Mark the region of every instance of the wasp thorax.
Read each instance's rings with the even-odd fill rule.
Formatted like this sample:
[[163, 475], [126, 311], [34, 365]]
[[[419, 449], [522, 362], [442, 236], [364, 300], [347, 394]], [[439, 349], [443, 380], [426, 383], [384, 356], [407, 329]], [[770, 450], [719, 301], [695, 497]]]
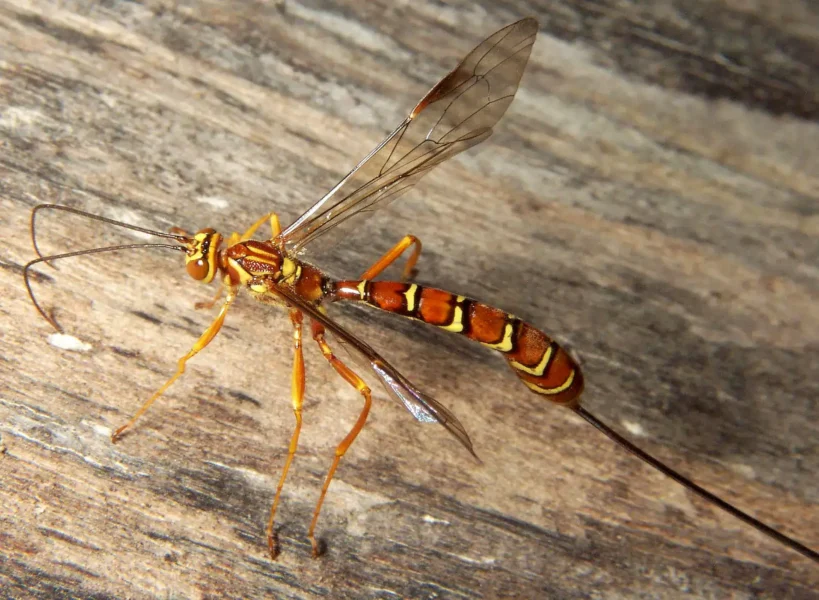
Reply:
[[217, 257], [218, 249], [222, 239], [221, 235], [211, 228], [206, 228], [197, 232], [189, 243], [186, 255], [186, 272], [194, 279], [208, 283], [212, 281], [218, 270]]

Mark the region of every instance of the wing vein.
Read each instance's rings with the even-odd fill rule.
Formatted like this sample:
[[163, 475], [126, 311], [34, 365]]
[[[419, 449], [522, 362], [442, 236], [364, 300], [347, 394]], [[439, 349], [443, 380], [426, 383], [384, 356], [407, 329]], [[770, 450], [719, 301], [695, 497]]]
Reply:
[[500, 30], [482, 42], [428, 92], [399, 126], [327, 194], [278, 236], [278, 240], [291, 252], [299, 252], [330, 231], [337, 230], [338, 225], [354, 223], [357, 216], [366, 217], [403, 194], [436, 165], [486, 139], [507, 109], [517, 90], [539, 27], [534, 19], [524, 19]]

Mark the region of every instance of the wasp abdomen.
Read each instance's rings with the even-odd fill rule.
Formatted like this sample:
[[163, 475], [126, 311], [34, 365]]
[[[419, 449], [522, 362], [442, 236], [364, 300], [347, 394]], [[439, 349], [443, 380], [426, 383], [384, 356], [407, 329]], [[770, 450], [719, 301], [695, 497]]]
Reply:
[[424, 322], [467, 337], [503, 354], [509, 364], [527, 387], [558, 404], [577, 406], [583, 387], [583, 378], [578, 366], [566, 351], [539, 329], [506, 312], [475, 300], [438, 289], [425, 287], [414, 283], [360, 280], [349, 280], [334, 283], [333, 299], [363, 302], [380, 309]]

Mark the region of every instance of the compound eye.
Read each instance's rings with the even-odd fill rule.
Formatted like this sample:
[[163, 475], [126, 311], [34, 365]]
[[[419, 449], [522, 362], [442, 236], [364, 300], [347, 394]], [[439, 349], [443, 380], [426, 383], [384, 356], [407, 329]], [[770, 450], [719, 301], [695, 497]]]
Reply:
[[197, 260], [188, 262], [186, 266], [187, 273], [195, 280], [201, 280], [206, 279], [210, 271], [208, 263], [203, 257]]

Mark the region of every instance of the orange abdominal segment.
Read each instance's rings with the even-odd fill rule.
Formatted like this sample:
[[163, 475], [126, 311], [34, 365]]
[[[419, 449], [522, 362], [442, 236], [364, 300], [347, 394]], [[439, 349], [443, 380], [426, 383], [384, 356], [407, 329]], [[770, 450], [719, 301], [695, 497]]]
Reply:
[[439, 289], [423, 287], [417, 284], [387, 281], [348, 280], [334, 283], [331, 295], [332, 299], [363, 302], [379, 309], [412, 318], [467, 337], [504, 354], [507, 361], [528, 388], [556, 403], [574, 407], [579, 405], [579, 397], [583, 389], [583, 377], [577, 364], [560, 346], [540, 330], [510, 314], [480, 302]]

